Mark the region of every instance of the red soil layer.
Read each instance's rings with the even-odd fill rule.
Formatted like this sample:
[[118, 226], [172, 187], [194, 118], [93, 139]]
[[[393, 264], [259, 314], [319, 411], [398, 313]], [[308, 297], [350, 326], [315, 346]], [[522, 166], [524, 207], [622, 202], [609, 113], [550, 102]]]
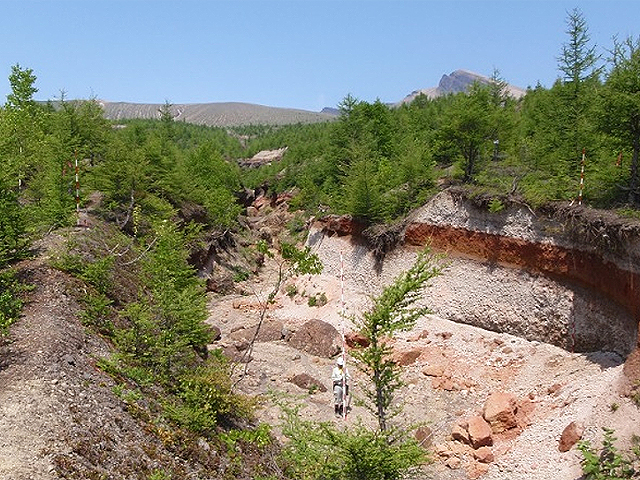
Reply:
[[454, 255], [520, 268], [531, 272], [542, 273], [554, 278], [577, 283], [600, 292], [629, 310], [634, 317], [640, 318], [640, 275], [623, 269], [614, 263], [603, 260], [598, 254], [547, 244], [527, 242], [518, 238], [502, 236], [452, 227], [416, 223], [408, 226], [405, 231], [405, 242], [410, 245], [422, 246], [428, 243], [435, 249], [448, 252]]

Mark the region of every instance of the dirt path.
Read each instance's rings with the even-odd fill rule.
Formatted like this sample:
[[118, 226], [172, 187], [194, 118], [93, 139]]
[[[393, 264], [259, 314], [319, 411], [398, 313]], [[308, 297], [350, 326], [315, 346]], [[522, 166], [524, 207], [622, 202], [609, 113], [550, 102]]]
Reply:
[[[123, 403], [111, 392], [114, 384], [109, 377], [95, 367], [95, 359], [109, 355], [108, 346], [98, 337], [87, 334], [78, 317], [80, 308], [76, 300], [81, 292], [74, 291], [78, 284], [65, 274], [48, 266], [48, 256], [52, 249], [64, 241], [63, 236], [49, 235], [35, 246], [37, 254], [34, 258], [21, 262], [17, 267], [25, 282], [34, 286], [19, 320], [13, 325], [9, 336], [0, 348], [0, 477], [4, 480], [46, 480], [59, 478], [58, 471], [73, 472], [80, 475], [71, 478], [83, 478], [94, 472], [109, 472], [97, 462], [90, 464], [110, 446], [104, 441], [110, 437], [126, 451], [126, 443], [118, 438], [120, 430], [136, 431], [123, 408]], [[113, 460], [118, 462], [118, 452], [114, 450]], [[116, 428], [112, 423], [117, 422], [122, 428]]]
[[46, 479], [56, 477], [51, 455], [64, 449], [61, 433], [69, 419], [69, 407], [75, 395], [67, 387], [76, 381], [70, 371], [83, 347], [82, 330], [72, 318], [78, 309], [76, 303], [67, 293], [67, 280], [63, 274], [46, 266], [42, 257], [20, 263], [19, 270], [25, 275], [27, 282], [36, 286], [19, 320], [13, 327], [7, 343], [2, 347], [3, 359], [0, 375], [0, 478], [15, 480], [31, 478]]

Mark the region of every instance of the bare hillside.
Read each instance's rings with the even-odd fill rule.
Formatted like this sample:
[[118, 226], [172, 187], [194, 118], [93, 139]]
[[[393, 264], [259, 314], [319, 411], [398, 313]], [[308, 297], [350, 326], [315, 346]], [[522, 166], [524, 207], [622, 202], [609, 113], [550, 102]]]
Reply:
[[[280, 125], [329, 121], [335, 118], [334, 114], [295, 109], [272, 107], [253, 104], [233, 102], [223, 102], [219, 103], [177, 104], [170, 106], [175, 120], [210, 126], [223, 127], [250, 125]], [[163, 104], [145, 104], [101, 101], [107, 119], [115, 120], [140, 118], [151, 119], [159, 119]]]

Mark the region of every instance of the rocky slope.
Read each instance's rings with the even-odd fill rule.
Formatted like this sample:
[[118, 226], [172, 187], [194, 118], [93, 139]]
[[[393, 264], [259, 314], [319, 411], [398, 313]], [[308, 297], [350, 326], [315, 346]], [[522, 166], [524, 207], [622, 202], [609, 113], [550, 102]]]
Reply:
[[[442, 76], [437, 87], [433, 87], [416, 90], [407, 95], [400, 103], [409, 103], [415, 99], [418, 95], [424, 95], [428, 98], [432, 99], [449, 94], [453, 94], [467, 91], [470, 86], [475, 82], [486, 84], [490, 83], [490, 78], [470, 71], [459, 69], [447, 75]], [[513, 97], [518, 99], [524, 96], [526, 91], [519, 87], [509, 84], [507, 84], [507, 92]]]

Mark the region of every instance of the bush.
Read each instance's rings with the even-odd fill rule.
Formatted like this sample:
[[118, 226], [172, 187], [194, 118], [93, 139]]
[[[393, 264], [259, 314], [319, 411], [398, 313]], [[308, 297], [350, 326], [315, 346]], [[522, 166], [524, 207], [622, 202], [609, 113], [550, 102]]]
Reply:
[[11, 270], [0, 271], [0, 336], [6, 334], [9, 326], [17, 319], [22, 308], [23, 303], [18, 294], [26, 288], [18, 282], [15, 272]]
[[86, 326], [92, 326], [96, 328], [98, 332], [108, 336], [112, 336], [114, 332], [114, 326], [111, 320], [111, 306], [112, 302], [107, 296], [102, 293], [90, 294], [82, 297], [82, 301], [84, 308], [80, 315], [82, 323]]
[[638, 475], [634, 466], [640, 459], [640, 451], [637, 439], [630, 455], [626, 455], [619, 451], [615, 445], [616, 438], [612, 429], [604, 428], [604, 436], [601, 450], [599, 451], [591, 446], [590, 442], [586, 441], [579, 442], [578, 448], [582, 454], [583, 458], [581, 462], [585, 480], [620, 480], [638, 478]]
[[206, 364], [183, 376], [179, 383], [177, 396], [181, 401], [172, 403], [165, 406], [168, 417], [179, 425], [199, 434], [204, 435], [211, 434], [221, 419], [245, 419], [251, 417], [253, 406], [249, 400], [232, 392], [231, 380], [225, 359], [221, 356], [214, 355]]
[[340, 430], [332, 423], [317, 423], [301, 420], [297, 414], [297, 408], [285, 408], [285, 424], [283, 432], [289, 440], [284, 447], [282, 455], [286, 474], [291, 478], [310, 480], [394, 480], [402, 478], [413, 468], [429, 460], [425, 452], [413, 439], [399, 438], [389, 433], [371, 429], [361, 424], [356, 424], [345, 430]]
[[310, 296], [309, 295], [308, 302], [308, 306], [311, 307], [317, 306], [320, 307], [326, 305], [328, 300], [325, 293], [323, 291], [322, 293]]

